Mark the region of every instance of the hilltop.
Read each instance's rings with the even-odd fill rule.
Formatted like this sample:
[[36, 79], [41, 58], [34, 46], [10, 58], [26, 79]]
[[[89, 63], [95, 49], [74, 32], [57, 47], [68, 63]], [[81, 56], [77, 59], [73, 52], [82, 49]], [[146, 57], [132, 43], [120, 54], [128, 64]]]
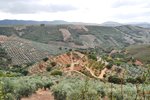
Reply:
[[34, 25], [25, 26], [27, 25], [19, 26], [1, 26], [0, 29], [0, 34], [10, 36], [15, 34], [16, 35], [21, 38], [22, 38], [38, 42], [49, 44], [56, 44], [60, 46], [63, 45], [67, 45], [78, 48], [93, 48], [97, 46], [100, 46], [104, 48], [113, 47], [123, 47], [128, 46], [132, 44], [141, 44], [150, 43], [150, 29], [146, 29], [141, 27], [126, 25], [114, 27], [97, 26], [85, 25], [46, 25], [42, 24], [42, 25]]

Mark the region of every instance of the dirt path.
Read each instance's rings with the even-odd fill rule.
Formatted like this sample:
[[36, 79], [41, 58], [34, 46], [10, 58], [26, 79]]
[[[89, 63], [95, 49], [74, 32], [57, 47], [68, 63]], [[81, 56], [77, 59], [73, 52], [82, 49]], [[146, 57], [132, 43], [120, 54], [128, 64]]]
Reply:
[[36, 93], [31, 96], [26, 98], [22, 98], [21, 100], [54, 100], [54, 96], [52, 94], [49, 90], [45, 90], [39, 89], [40, 90], [36, 91]]
[[107, 70], [107, 68], [104, 68], [101, 72], [101, 73], [98, 78], [103, 79], [105, 74]]

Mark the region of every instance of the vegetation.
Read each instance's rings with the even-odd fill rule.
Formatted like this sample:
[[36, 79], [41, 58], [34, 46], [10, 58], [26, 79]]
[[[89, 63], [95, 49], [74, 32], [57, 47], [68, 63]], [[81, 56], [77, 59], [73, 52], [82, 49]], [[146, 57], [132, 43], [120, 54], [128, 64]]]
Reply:
[[[0, 35], [6, 35], [12, 37], [7, 37], [7, 41], [1, 39], [2, 41], [0, 44], [0, 100], [21, 100], [22, 97], [27, 97], [31, 95], [36, 92], [39, 88], [48, 89], [52, 92], [56, 100], [99, 100], [103, 99], [118, 100], [150, 100], [150, 60], [150, 54], [149, 56], [150, 46], [149, 47], [150, 40], [149, 29], [145, 29], [140, 27], [126, 25], [126, 26], [109, 27], [99, 26], [87, 26], [65, 25], [53, 25], [49, 26], [44, 24], [28, 26], [21, 27], [15, 26], [4, 27], [0, 27]], [[62, 28], [67, 30], [72, 34], [67, 41], [64, 41], [64, 37], [59, 29], [63, 29]], [[58, 54], [65, 53], [63, 56]], [[143, 44], [147, 42], [147, 45]], [[132, 44], [136, 44], [133, 47]], [[53, 58], [56, 54], [57, 56]], [[33, 74], [30, 72], [35, 72]], [[11, 36], [12, 35], [17, 35], [15, 36]]]
[[[20, 100], [22, 96], [23, 97], [29, 96], [33, 93], [39, 88], [44, 88], [42, 87], [49, 88], [53, 85], [53, 82], [47, 77], [44, 78], [44, 75], [43, 77], [41, 76], [27, 76], [25, 77], [20, 77], [4, 78], [0, 78], [1, 82], [0, 87], [1, 85], [0, 95], [1, 93], [0, 98], [5, 98], [4, 99], [5, 100]], [[4, 100], [2, 99], [0, 99], [2, 100]]]
[[[129, 46], [127, 49], [129, 58], [131, 56], [132, 56], [137, 59], [138, 59], [143, 62], [147, 64], [150, 64], [150, 52], [149, 54], [150, 49], [150, 45], [135, 45], [137, 46], [133, 45], [135, 46]], [[139, 51], [140, 51], [140, 52], [139, 53]]]
[[[87, 79], [81, 80], [77, 78], [71, 79], [73, 78], [69, 78], [62, 81], [58, 84], [53, 86], [52, 89], [53, 92], [56, 100], [68, 100], [66, 99], [73, 100], [95, 100], [104, 99], [105, 97], [109, 97], [111, 98], [110, 84], [109, 83], [105, 83], [98, 81], [100, 80]], [[129, 84], [125, 85], [124, 84], [123, 94], [123, 98], [125, 99], [132, 100], [136, 98], [136, 94], [137, 96], [138, 94], [137, 99], [141, 99], [144, 98], [144, 96], [141, 96], [142, 91], [143, 87], [146, 93], [147, 90], [148, 92], [150, 88], [148, 85], [144, 87], [141, 85], [139, 85], [140, 92], [137, 94], [135, 89], [135, 85]], [[120, 93], [120, 85], [112, 84], [113, 86], [112, 95], [112, 99], [117, 100], [121, 100], [122, 96]], [[145, 99], [149, 99], [149, 96], [146, 94], [145, 93]]]
[[4, 48], [3, 49], [0, 43], [0, 66], [2, 67], [9, 66], [7, 65], [11, 64], [12, 61], [10, 57], [7, 53]]
[[52, 72], [51, 70], [51, 75], [60, 75], [61, 76], [62, 75], [62, 71], [58, 70], [53, 70]]

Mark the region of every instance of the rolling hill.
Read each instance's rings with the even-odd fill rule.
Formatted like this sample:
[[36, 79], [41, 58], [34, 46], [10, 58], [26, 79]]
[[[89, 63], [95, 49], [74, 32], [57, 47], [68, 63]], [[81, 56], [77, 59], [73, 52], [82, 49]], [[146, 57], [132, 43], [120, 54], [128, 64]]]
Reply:
[[132, 45], [130, 46], [125, 49], [129, 52], [128, 53], [129, 56], [133, 56], [134, 58], [138, 59], [143, 62], [146, 63], [150, 64], [150, 52], [149, 54], [150, 50], [150, 45]]
[[[79, 48], [93, 48], [97, 46], [100, 46], [104, 48], [115, 47], [120, 48], [128, 46], [132, 44], [141, 44], [150, 43], [150, 29], [146, 29], [141, 27], [127, 25], [114, 27], [96, 26], [87, 25], [89, 26], [83, 25], [47, 25], [43, 26], [37, 25], [30, 25], [28, 26], [24, 25], [22, 26], [1, 26], [0, 29], [0, 34], [10, 36], [15, 34], [16, 35], [21, 38], [22, 38], [38, 42], [49, 44], [56, 44], [60, 46], [63, 46], [68, 45], [72, 47]], [[69, 34], [69, 38], [68, 36]], [[67, 35], [67, 39], [66, 37]]]
[[31, 41], [24, 39], [14, 36], [9, 37], [5, 37], [5, 38], [4, 40], [4, 36], [0, 36], [1, 43], [1, 47], [5, 50], [8, 55], [12, 60], [12, 64], [15, 65], [27, 63], [36, 62], [44, 58], [49, 56], [58, 54], [66, 51], [68, 47], [63, 47], [66, 48], [66, 49], [62, 49], [60, 50], [59, 46], [51, 44], [38, 43], [38, 42]]
[[69, 50], [74, 49], [80, 49], [97, 48], [101, 48], [105, 50], [108, 49], [108, 50], [115, 49], [119, 49], [130, 46], [130, 45], [141, 44], [150, 44], [150, 29], [136, 26], [125, 25], [121, 26], [111, 27], [102, 26], [86, 25], [76, 25], [72, 24], [66, 25], [53, 25], [40, 24], [36, 25], [18, 25], [0, 26], [0, 32], [1, 38], [0, 40], [2, 45], [10, 57], [14, 58], [13, 59], [13, 64], [20, 64], [30, 62], [35, 62], [40, 60], [50, 55], [56, 55]]
[[[101, 99], [110, 100], [108, 99], [117, 100], [149, 100], [150, 88], [149, 60], [150, 42], [150, 29], [137, 26], [126, 25], [111, 27], [92, 25], [74, 25], [76, 24], [54, 25], [39, 24], [35, 25], [1, 25], [0, 28], [0, 99], [5, 100], [5, 99], [14, 100], [22, 100], [27, 99], [23, 97], [26, 97], [30, 100], [30, 96], [35, 97], [43, 97], [42, 93], [47, 97], [48, 95], [52, 96], [55, 100], [97, 100]], [[37, 93], [39, 89], [45, 92], [40, 92], [40, 94]], [[35, 64], [29, 64], [33, 62]]]

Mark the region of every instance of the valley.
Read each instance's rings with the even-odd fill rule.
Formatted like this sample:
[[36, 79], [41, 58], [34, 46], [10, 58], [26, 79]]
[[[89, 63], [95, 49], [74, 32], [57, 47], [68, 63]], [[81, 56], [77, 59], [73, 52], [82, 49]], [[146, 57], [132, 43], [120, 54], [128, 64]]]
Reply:
[[0, 100], [69, 100], [150, 100], [150, 32], [150, 28], [146, 28], [138, 26], [130, 25], [122, 25], [120, 24], [112, 27], [108, 25], [103, 25], [71, 24], [59, 24], [53, 25], [45, 24], [41, 24], [37, 24], [29, 25], [24, 24], [20, 25], [1, 25], [0, 28]]

